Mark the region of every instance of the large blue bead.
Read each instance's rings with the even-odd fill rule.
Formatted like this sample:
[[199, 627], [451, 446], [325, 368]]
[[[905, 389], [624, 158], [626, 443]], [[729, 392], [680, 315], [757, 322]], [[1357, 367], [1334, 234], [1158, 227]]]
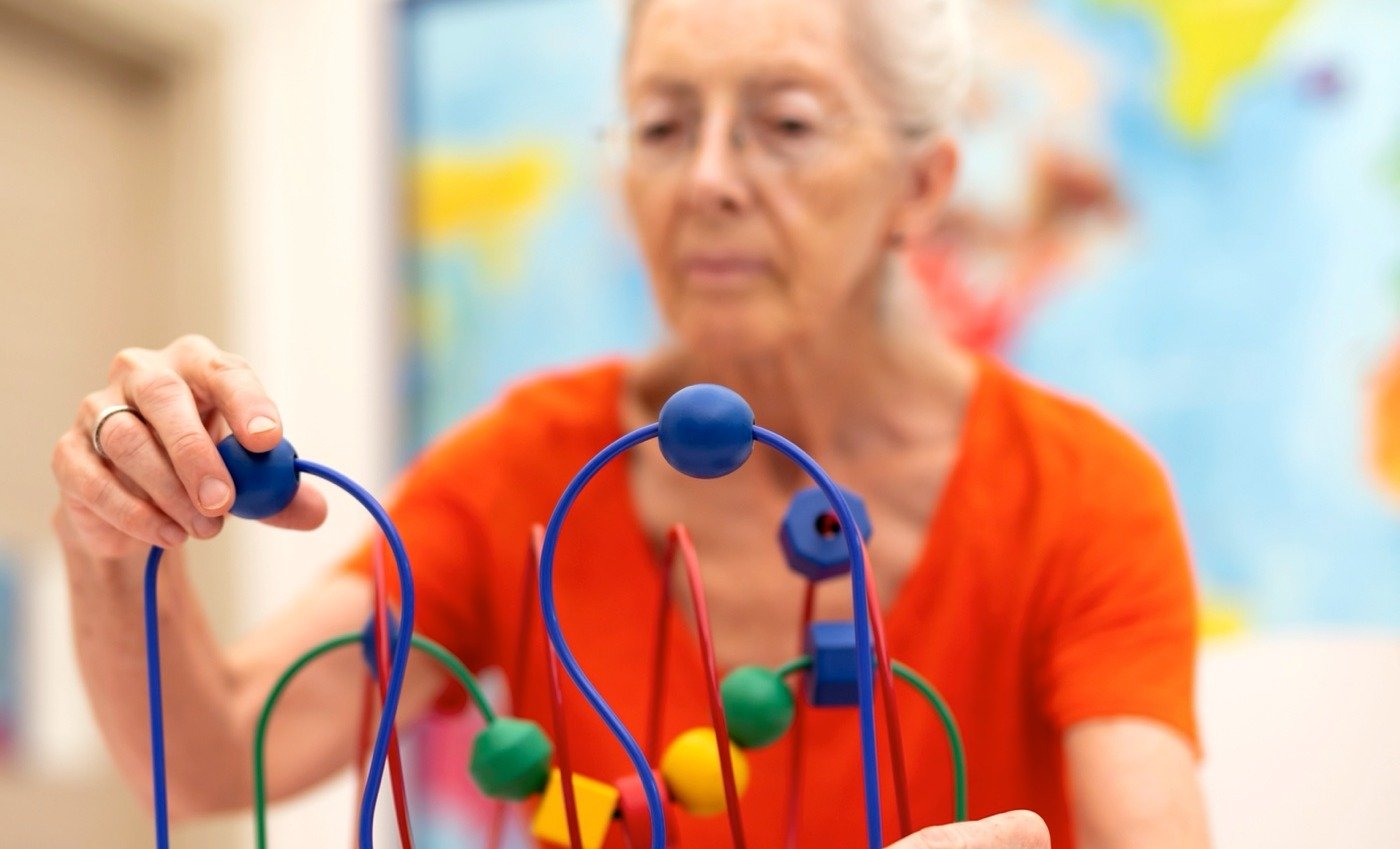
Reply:
[[664, 404], [660, 412], [658, 437], [662, 454], [671, 466], [689, 476], [708, 479], [724, 476], [738, 469], [752, 453], [754, 440], [754, 414], [747, 402], [731, 389], [712, 384], [698, 384], [681, 389]]
[[279, 513], [293, 500], [299, 485], [299, 473], [295, 466], [297, 454], [291, 444], [284, 439], [269, 452], [251, 452], [238, 443], [232, 434], [220, 441], [217, 447], [233, 481], [235, 496], [230, 512], [237, 517], [248, 519], [263, 519]]

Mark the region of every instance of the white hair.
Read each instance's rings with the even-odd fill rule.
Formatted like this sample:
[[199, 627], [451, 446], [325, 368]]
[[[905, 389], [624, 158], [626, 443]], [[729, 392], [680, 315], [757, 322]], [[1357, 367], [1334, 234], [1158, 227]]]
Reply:
[[[957, 115], [971, 75], [971, 31], [967, 0], [843, 0], [852, 14], [854, 44], [859, 61], [864, 64], [875, 92], [884, 100], [901, 135], [914, 141], [923, 141], [947, 129]], [[626, 31], [625, 43], [630, 44], [632, 27], [649, 0], [623, 0]]]

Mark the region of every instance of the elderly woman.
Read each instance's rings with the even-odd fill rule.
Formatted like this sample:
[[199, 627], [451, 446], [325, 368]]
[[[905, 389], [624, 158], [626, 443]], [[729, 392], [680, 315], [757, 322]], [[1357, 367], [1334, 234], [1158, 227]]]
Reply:
[[[1042, 817], [1056, 846], [1189, 849], [1207, 844], [1196, 778], [1193, 711], [1194, 597], [1187, 556], [1167, 483], [1144, 449], [1098, 415], [941, 339], [896, 271], [899, 245], [933, 228], [955, 176], [958, 150], [943, 133], [967, 59], [958, 0], [637, 0], [631, 5], [623, 84], [629, 121], [622, 190], [670, 341], [639, 360], [602, 362], [529, 380], [441, 439], [409, 470], [392, 503], [418, 576], [418, 628], [476, 667], [512, 668], [530, 525], [545, 519], [571, 474], [614, 437], [652, 420], [669, 394], [692, 382], [724, 383], [749, 399], [761, 424], [795, 439], [868, 504], [875, 528], [871, 551], [893, 653], [939, 684], [963, 722], [975, 817], [1028, 808]], [[109, 385], [88, 396], [54, 456], [63, 497], [54, 522], [67, 554], [81, 667], [110, 750], [135, 787], [145, 787], [148, 763], [140, 641], [140, 560], [150, 544], [170, 547], [164, 630], [172, 807], [187, 814], [245, 806], [251, 797], [247, 749], [257, 709], [283, 665], [317, 640], [363, 625], [370, 602], [370, 543], [279, 618], [228, 650], [217, 646], [186, 580], [182, 542], [216, 536], [234, 494], [212, 438], [230, 430], [250, 450], [267, 450], [283, 436], [277, 409], [243, 360], [195, 337], [165, 347], [117, 354]], [[605, 470], [582, 500], [560, 544], [559, 602], [582, 661], [628, 722], [642, 722], [645, 694], [635, 669], [651, 650], [649, 621], [660, 580], [654, 557], [672, 523], [684, 521], [701, 552], [721, 667], [789, 658], [802, 584], [779, 565], [775, 528], [801, 479], [790, 465], [762, 452], [728, 478], [701, 482], [673, 473], [653, 447]], [[270, 793], [284, 797], [316, 783], [351, 760], [359, 703], [343, 694], [363, 673], [358, 657], [338, 656], [310, 670], [283, 703], [270, 762]], [[849, 710], [812, 714], [799, 846], [861, 846], [856, 720]], [[946, 754], [937, 726], [912, 705], [903, 711], [917, 824], [950, 820]], [[790, 751], [788, 741], [753, 754], [754, 782], [741, 806], [752, 846], [782, 846]], [[1045, 825], [1015, 814], [952, 831], [931, 830], [901, 846], [1043, 846]], [[672, 641], [668, 736], [707, 719], [694, 640]], [[569, 703], [577, 769], [607, 779], [628, 771], [622, 755], [577, 698]], [[441, 672], [411, 664], [400, 711], [405, 720], [461, 704]], [[307, 485], [271, 525], [310, 530], [326, 512], [322, 495]], [[680, 817], [683, 846], [726, 845], [723, 820]], [[549, 716], [538, 669], [516, 711], [537, 720]], [[818, 618], [850, 617], [845, 591], [819, 593]], [[109, 416], [92, 444], [99, 410], [128, 404], [136, 414]]]

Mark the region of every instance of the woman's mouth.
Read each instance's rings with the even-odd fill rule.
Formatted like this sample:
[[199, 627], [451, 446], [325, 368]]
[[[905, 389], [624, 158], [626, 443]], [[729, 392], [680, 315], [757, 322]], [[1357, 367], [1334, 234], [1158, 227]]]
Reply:
[[759, 257], [737, 254], [701, 254], [688, 257], [681, 262], [682, 278], [688, 283], [701, 288], [720, 291], [733, 290], [749, 284], [756, 278], [767, 275], [770, 271], [770, 263]]

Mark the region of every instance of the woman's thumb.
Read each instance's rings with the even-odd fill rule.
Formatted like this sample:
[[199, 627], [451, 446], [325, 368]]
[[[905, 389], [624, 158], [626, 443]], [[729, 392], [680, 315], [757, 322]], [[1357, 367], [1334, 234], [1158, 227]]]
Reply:
[[910, 835], [887, 849], [1050, 849], [1050, 840], [1047, 827], [1039, 815], [1023, 810], [1005, 813], [982, 820], [928, 828]]

